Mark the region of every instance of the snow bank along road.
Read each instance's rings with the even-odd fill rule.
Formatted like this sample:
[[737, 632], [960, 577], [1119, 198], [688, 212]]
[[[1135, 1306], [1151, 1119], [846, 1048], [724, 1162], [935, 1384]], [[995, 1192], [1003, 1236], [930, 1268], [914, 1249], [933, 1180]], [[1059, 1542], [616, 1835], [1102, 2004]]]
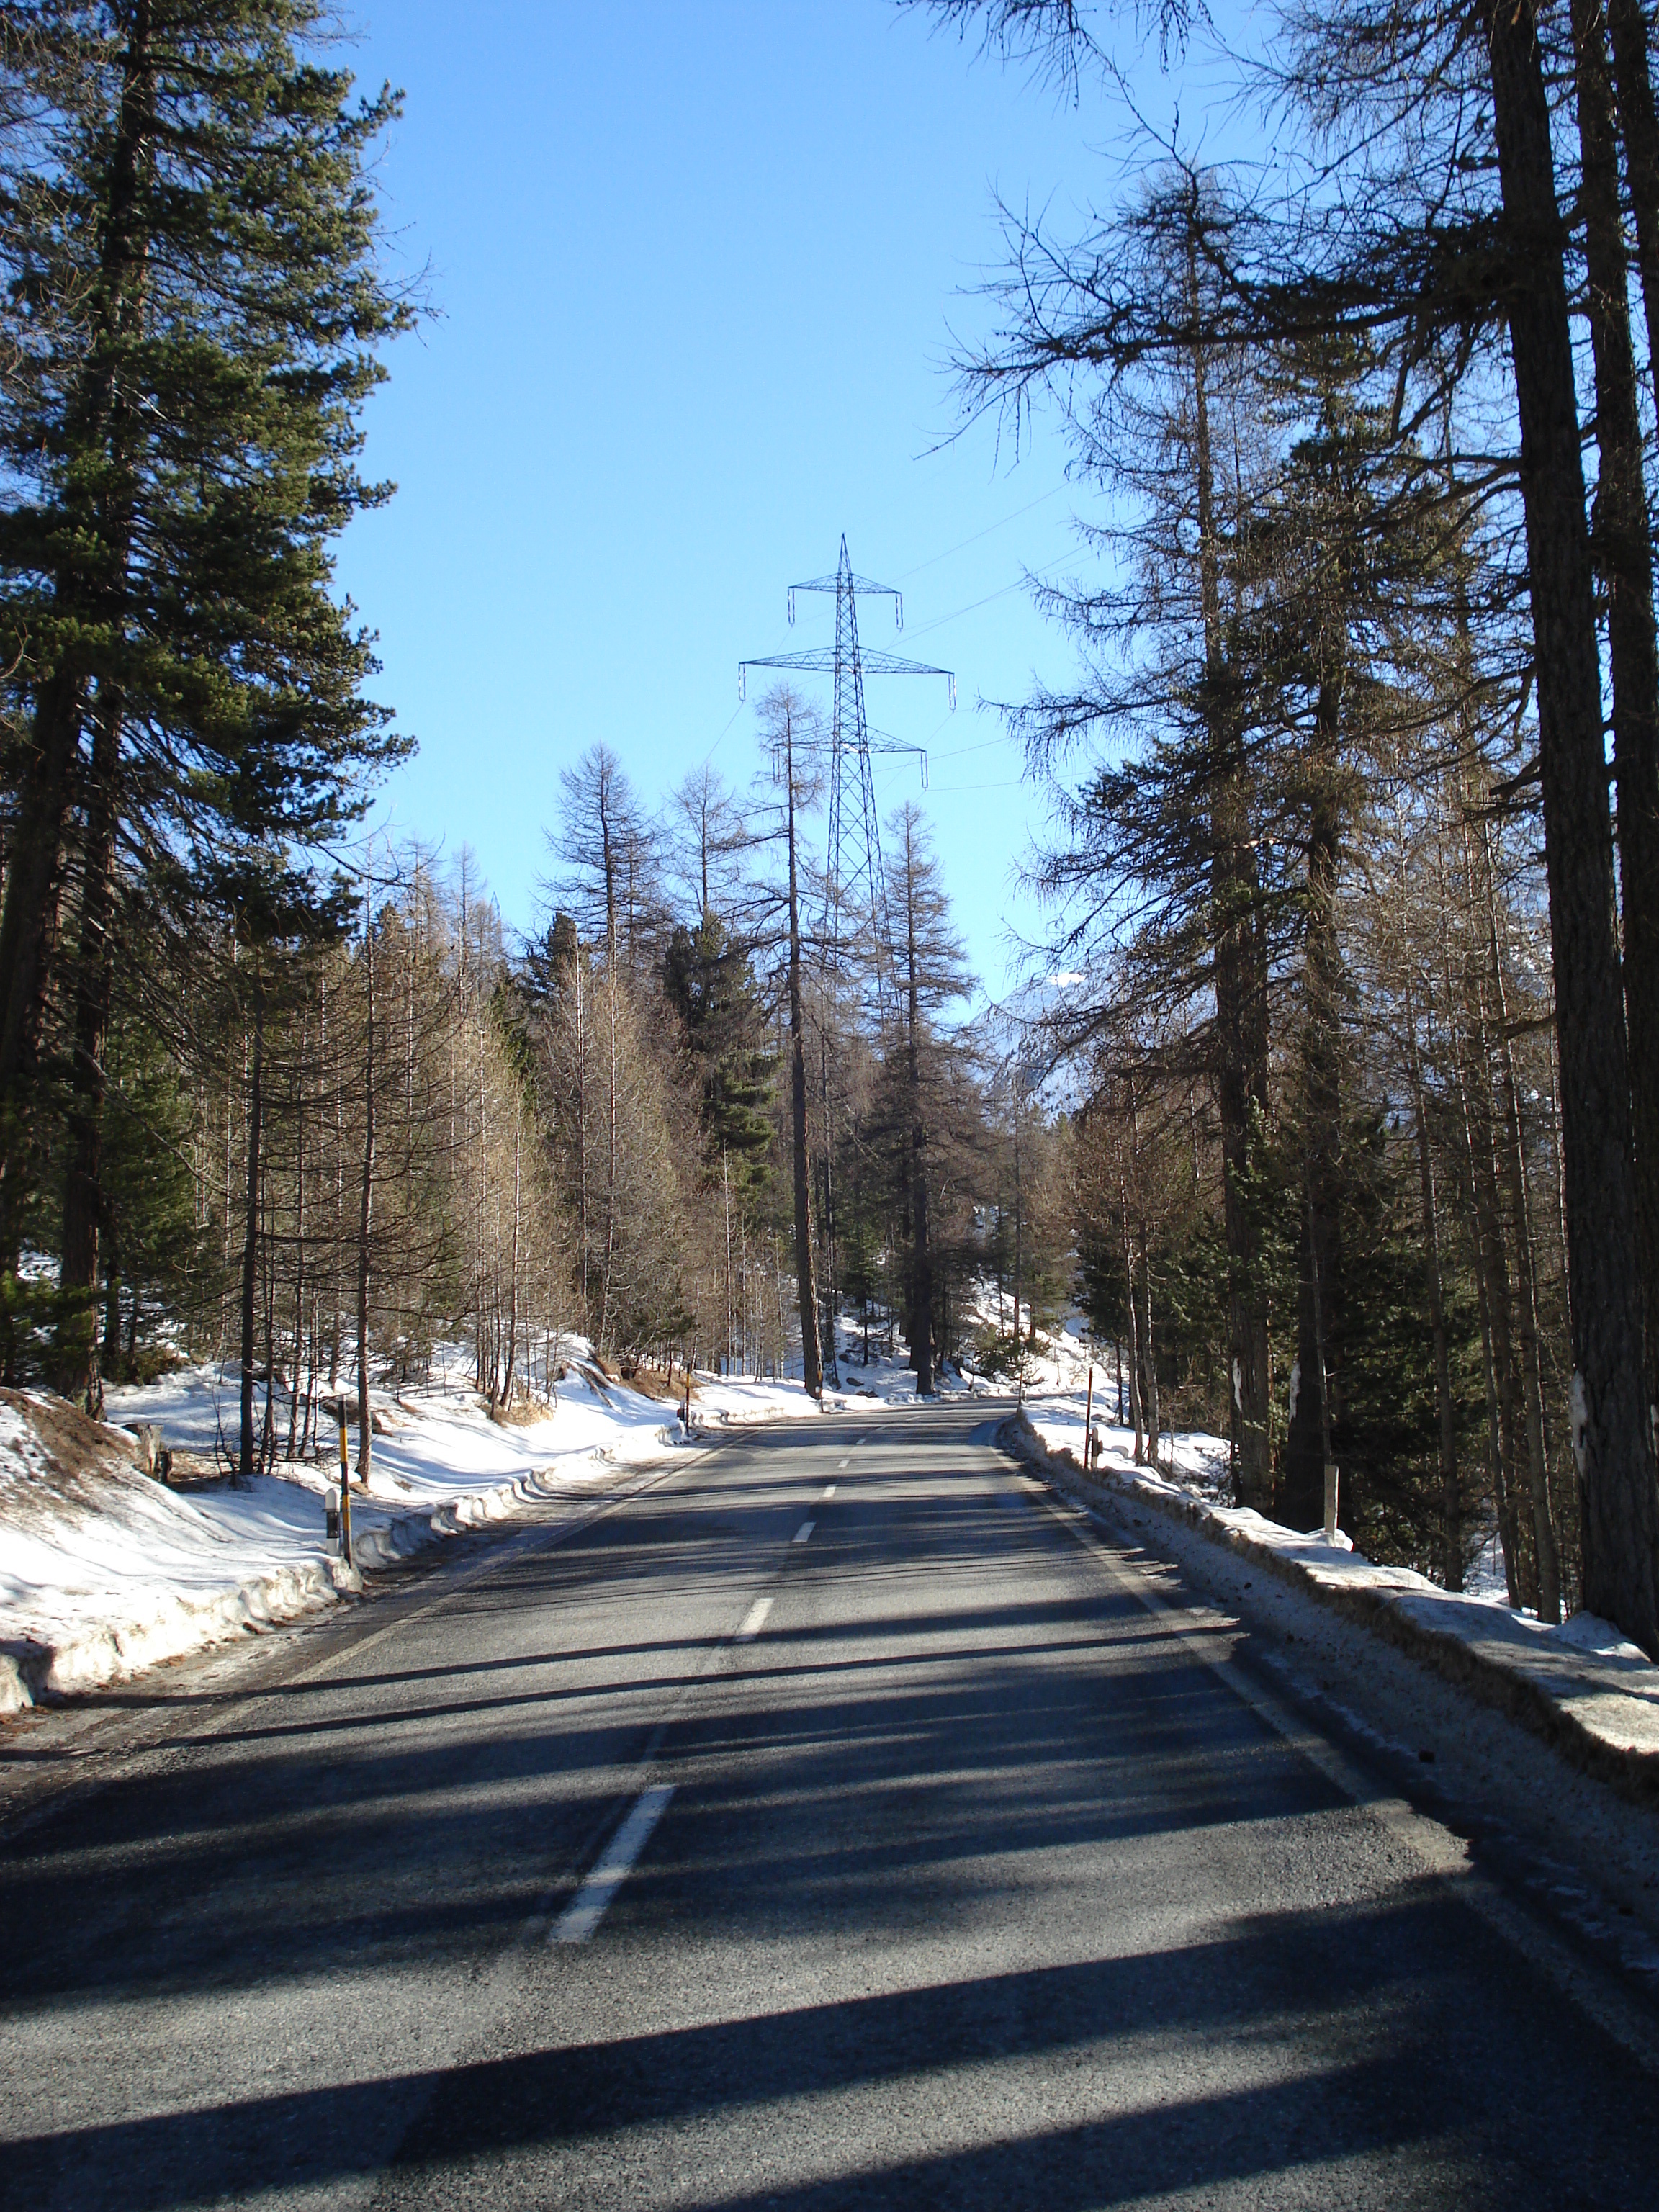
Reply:
[[7, 2207], [349, 2206], [1011, 2207], [1650, 2205], [1659, 2166], [1659, 2035], [1648, 2002], [1467, 1861], [1463, 1847], [1291, 1711], [1236, 1647], [1240, 1632], [1100, 1525], [1066, 1514], [991, 1447], [982, 1409], [955, 1406], [838, 1418], [737, 1437], [574, 1532], [532, 1528], [434, 1568], [375, 1605], [274, 1637], [249, 1659], [191, 1662], [115, 1694], [100, 1728], [50, 1714], [5, 1737], [9, 1756], [76, 1772], [0, 1836], [0, 2203]]

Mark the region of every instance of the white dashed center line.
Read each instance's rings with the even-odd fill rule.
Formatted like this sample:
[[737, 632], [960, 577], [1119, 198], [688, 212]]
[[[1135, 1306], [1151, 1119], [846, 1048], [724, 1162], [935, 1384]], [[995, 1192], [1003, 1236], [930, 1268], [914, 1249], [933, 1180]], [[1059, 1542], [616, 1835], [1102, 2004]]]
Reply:
[[643, 1791], [610, 1842], [599, 1862], [556, 1925], [550, 1940], [556, 1943], [584, 1943], [591, 1938], [619, 1886], [627, 1876], [673, 1794], [674, 1785], [654, 1785]]
[[792, 1540], [793, 1543], [798, 1544], [805, 1542], [811, 1537], [815, 1525], [814, 1522], [809, 1519], [802, 1523]]
[[757, 1599], [749, 1610], [737, 1632], [735, 1640], [741, 1641], [750, 1640], [758, 1634], [770, 1611], [773, 1601], [770, 1596]]
[[831, 1481], [826, 1485], [822, 1493], [823, 1498], [827, 1499], [834, 1496], [836, 1487], [836, 1482]]
[[845, 1470], [850, 1463], [849, 1457], [843, 1457], [836, 1462], [838, 1470]]

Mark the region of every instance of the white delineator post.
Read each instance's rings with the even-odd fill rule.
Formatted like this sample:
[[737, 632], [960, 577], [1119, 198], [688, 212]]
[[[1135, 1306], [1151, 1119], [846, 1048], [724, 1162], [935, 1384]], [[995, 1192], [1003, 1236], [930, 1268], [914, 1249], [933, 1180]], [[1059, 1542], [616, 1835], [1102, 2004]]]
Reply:
[[346, 1398], [342, 1395], [336, 1401], [335, 1409], [337, 1428], [340, 1474], [340, 1534], [342, 1559], [348, 1567], [352, 1565], [351, 1510]]

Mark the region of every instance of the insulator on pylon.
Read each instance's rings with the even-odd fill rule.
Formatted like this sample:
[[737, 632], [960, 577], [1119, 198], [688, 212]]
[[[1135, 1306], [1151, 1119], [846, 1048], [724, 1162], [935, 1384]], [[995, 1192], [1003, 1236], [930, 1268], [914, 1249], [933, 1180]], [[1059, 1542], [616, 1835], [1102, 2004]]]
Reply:
[[928, 757], [925, 750], [921, 750], [921, 756], [922, 788], [926, 791], [928, 787]]
[[794, 587], [790, 586], [787, 595], [787, 617], [790, 626], [794, 626], [796, 618], [796, 602]]
[[953, 672], [947, 676], [947, 690], [949, 710], [953, 713], [957, 706], [957, 684], [955, 676]]
[[738, 696], [740, 704], [744, 702], [746, 696], [746, 672], [744, 665], [740, 663], [738, 670]]
[[896, 627], [898, 630], [902, 630], [903, 625], [902, 593], [895, 592]]

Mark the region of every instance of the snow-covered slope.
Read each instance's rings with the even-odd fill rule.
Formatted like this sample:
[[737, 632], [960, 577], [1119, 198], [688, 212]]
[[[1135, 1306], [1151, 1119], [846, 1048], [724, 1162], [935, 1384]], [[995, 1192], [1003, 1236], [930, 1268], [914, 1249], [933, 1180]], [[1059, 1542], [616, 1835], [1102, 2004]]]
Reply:
[[[121, 1679], [186, 1650], [317, 1609], [362, 1582], [334, 1556], [325, 1533], [325, 1494], [338, 1479], [331, 1450], [315, 1462], [282, 1461], [245, 1491], [218, 1483], [174, 1490], [143, 1476], [123, 1429], [88, 1423], [52, 1398], [0, 1392], [0, 1711]], [[377, 1568], [453, 1532], [534, 1510], [584, 1512], [637, 1469], [641, 1479], [690, 1444], [677, 1409], [605, 1375], [580, 1341], [567, 1342], [568, 1365], [555, 1405], [542, 1418], [498, 1423], [465, 1382], [461, 1354], [438, 1360], [430, 1387], [370, 1394], [375, 1427], [369, 1487], [352, 1489], [355, 1568]], [[195, 1365], [149, 1386], [109, 1392], [109, 1423], [155, 1423], [167, 1446], [207, 1465], [236, 1425], [235, 1371]], [[817, 1413], [799, 1384], [702, 1377], [693, 1402], [693, 1429]]]
[[250, 1492], [194, 1498], [173, 1492], [143, 1474], [121, 1435], [84, 1420], [58, 1401], [6, 1391], [0, 1409], [0, 1711], [32, 1703], [40, 1692], [94, 1687], [212, 1640], [328, 1604], [344, 1583], [338, 1565], [325, 1556], [319, 1504], [293, 1485], [263, 1480]]

